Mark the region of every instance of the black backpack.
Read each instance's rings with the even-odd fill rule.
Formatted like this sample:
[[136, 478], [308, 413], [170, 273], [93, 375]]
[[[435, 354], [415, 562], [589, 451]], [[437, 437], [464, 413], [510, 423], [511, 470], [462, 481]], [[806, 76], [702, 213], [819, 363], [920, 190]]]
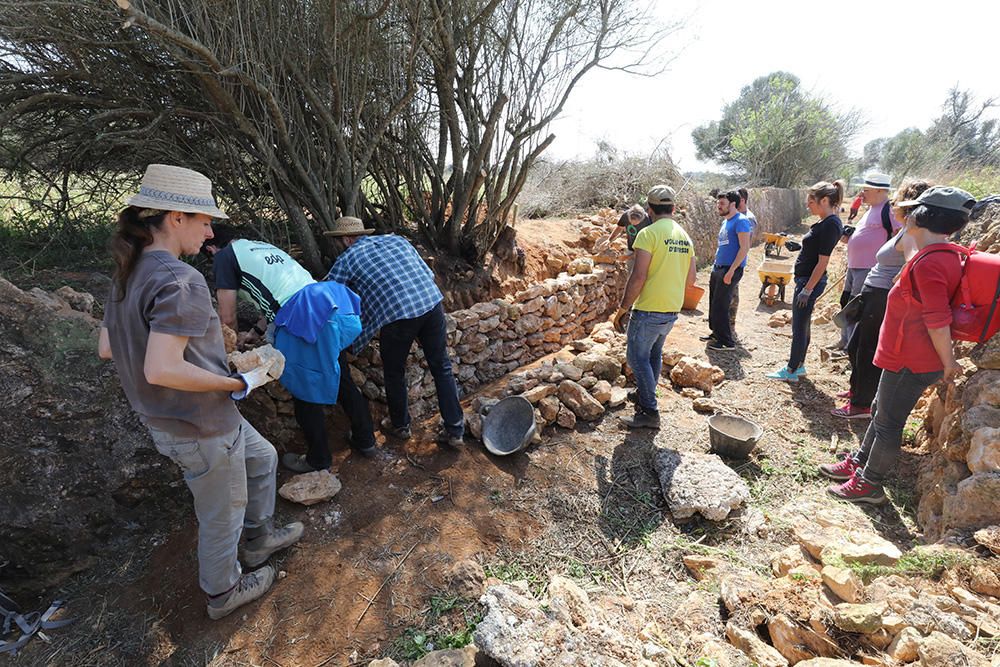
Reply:
[[881, 220], [883, 228], [887, 234], [887, 241], [893, 237], [894, 233], [890, 218], [891, 213], [890, 212], [891, 204], [887, 201], [881, 212]]

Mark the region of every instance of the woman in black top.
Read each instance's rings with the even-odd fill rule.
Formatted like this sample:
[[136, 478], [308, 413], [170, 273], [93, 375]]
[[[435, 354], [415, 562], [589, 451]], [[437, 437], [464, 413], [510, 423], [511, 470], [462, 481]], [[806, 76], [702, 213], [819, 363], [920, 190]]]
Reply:
[[845, 183], [839, 180], [832, 183], [820, 181], [809, 189], [807, 205], [811, 214], [819, 217], [820, 221], [812, 225], [809, 232], [802, 238], [802, 247], [794, 267], [795, 288], [793, 300], [791, 352], [787, 366], [768, 375], [767, 378], [796, 382], [806, 374], [804, 362], [810, 340], [812, 312], [816, 301], [823, 292], [827, 282], [826, 270], [832, 253], [843, 233], [843, 225], [837, 214], [844, 195]]

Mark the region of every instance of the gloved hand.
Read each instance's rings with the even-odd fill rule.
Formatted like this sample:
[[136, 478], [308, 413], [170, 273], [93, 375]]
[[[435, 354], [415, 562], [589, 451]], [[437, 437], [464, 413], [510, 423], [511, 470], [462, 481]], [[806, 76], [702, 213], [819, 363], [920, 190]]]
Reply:
[[805, 308], [808, 304], [813, 290], [808, 289], [802, 289], [796, 297], [795, 306], [799, 308]]
[[255, 389], [269, 382], [272, 378], [269, 374], [272, 364], [267, 364], [246, 372], [237, 374], [244, 382], [246, 386], [243, 390], [231, 392], [231, 398], [234, 400], [240, 400], [245, 398]]
[[624, 320], [629, 313], [629, 311], [619, 308], [613, 317], [612, 321], [614, 329], [620, 333], [625, 333], [627, 322]]

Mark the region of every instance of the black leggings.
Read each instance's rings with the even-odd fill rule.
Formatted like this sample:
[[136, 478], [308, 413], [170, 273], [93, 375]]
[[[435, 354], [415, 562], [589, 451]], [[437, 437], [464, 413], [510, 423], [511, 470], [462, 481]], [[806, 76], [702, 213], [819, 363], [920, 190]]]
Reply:
[[873, 362], [878, 344], [880, 329], [885, 315], [888, 289], [869, 287], [865, 287], [861, 293], [863, 301], [860, 318], [848, 345], [847, 349], [852, 367], [850, 382], [850, 387], [852, 394], [851, 405], [860, 408], [870, 408], [874, 399], [882, 371]]

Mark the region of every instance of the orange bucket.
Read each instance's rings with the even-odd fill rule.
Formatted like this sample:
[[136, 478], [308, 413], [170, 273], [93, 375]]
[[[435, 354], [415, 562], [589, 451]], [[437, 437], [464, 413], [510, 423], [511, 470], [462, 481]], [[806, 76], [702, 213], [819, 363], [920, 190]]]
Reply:
[[705, 292], [705, 289], [695, 285], [691, 285], [686, 287], [683, 305], [683, 310], [695, 310], [698, 306], [699, 303]]

